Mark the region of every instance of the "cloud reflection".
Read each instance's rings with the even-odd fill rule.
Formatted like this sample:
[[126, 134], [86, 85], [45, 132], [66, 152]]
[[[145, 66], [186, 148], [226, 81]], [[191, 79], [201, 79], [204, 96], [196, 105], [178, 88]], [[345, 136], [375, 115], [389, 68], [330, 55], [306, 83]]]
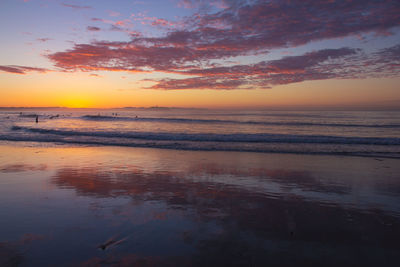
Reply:
[[[330, 187], [305, 172], [282, 170], [252, 169], [246, 170], [227, 170], [216, 165], [201, 165], [190, 168], [187, 173], [171, 172], [157, 172], [147, 173], [136, 169], [128, 170], [103, 170], [95, 168], [63, 168], [58, 170], [52, 180], [54, 184], [61, 188], [73, 189], [80, 195], [95, 197], [109, 197], [130, 196], [133, 200], [150, 201], [160, 201], [167, 204], [169, 209], [177, 209], [188, 212], [194, 210], [198, 216], [196, 220], [204, 221], [214, 221], [226, 230], [249, 231], [260, 238], [283, 240], [290, 240], [294, 238], [303, 242], [309, 241], [318, 242], [337, 242], [342, 244], [357, 243], [368, 243], [372, 245], [376, 242], [382, 242], [390, 247], [397, 246], [394, 238], [389, 238], [384, 234], [389, 224], [396, 233], [400, 233], [400, 224], [396, 218], [385, 214], [378, 209], [365, 212], [355, 207], [343, 207], [334, 201], [325, 204], [292, 192], [291, 188], [299, 187], [310, 190], [311, 194], [321, 194], [327, 203], [334, 193], [347, 194], [346, 187]], [[363, 239], [363, 229], [375, 229], [367, 234], [371, 237], [368, 241]], [[260, 183], [255, 180], [270, 180], [265, 188], [256, 188]], [[269, 192], [267, 186], [275, 187], [280, 184], [284, 190]], [[235, 184], [235, 180], [240, 183]]]
[[24, 164], [20, 163], [22, 164], [9, 164], [1, 166], [0, 167], [0, 172], [6, 173], [11, 172], [15, 172], [34, 171], [43, 171], [47, 169], [47, 165], [45, 164], [32, 165], [30, 164]]

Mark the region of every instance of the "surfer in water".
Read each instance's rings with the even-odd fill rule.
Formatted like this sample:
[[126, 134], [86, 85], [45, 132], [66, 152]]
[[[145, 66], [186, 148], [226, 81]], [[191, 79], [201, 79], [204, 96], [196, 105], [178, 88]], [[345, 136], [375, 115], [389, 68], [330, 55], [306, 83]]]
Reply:
[[38, 115], [36, 115], [36, 123], [38, 123]]

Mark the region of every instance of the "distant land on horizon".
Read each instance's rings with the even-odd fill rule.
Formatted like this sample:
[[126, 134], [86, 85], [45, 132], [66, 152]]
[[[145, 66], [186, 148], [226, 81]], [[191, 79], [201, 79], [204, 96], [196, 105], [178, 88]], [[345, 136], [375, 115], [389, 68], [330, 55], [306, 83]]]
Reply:
[[71, 107], [15, 107], [11, 106], [7, 107], [0, 107], [1, 110], [33, 110], [49, 110], [60, 109], [83, 110], [166, 110], [164, 111], [171, 110], [257, 110], [261, 111], [266, 110], [293, 110], [316, 111], [320, 110], [322, 111], [326, 110], [339, 111], [370, 111], [391, 111], [391, 110], [395, 111], [400, 110], [400, 100], [393, 100], [389, 101], [384, 101], [371, 103], [367, 103], [355, 105], [324, 105], [326, 106], [320, 105], [310, 106], [303, 105], [281, 106], [249, 107], [213, 107], [209, 108], [205, 107], [165, 107], [161, 106], [141, 107], [135, 107], [131, 106], [123, 107], [112, 107], [108, 108], [100, 107], [83, 107], [79, 108]]
[[72, 109], [77, 110], [81, 109], [86, 110], [92, 110], [90, 109], [97, 110], [111, 110], [120, 109], [127, 110], [132, 109], [139, 110], [137, 109], [144, 110], [163, 110], [182, 109], [195, 110], [199, 110], [208, 109], [206, 108], [196, 108], [176, 107], [119, 107], [103, 108], [89, 107], [85, 108], [83, 107], [79, 108], [71, 107], [58, 107], [54, 106], [56, 107], [0, 107], [0, 109], [6, 110], [7, 109], [35, 109], [39, 110], [60, 109]]

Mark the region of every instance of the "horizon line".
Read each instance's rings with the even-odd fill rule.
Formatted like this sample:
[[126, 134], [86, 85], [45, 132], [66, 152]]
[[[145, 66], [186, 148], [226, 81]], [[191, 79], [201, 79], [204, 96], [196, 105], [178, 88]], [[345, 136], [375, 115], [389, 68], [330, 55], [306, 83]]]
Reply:
[[190, 107], [168, 106], [161, 106], [139, 107], [130, 106], [120, 107], [74, 107], [52, 106], [0, 106], [0, 109], [68, 109], [72, 109], [76, 110], [83, 109], [87, 110], [94, 109], [98, 110], [127, 109], [143, 109], [150, 110], [148, 109], [157, 110], [179, 109], [214, 110], [229, 110], [233, 109], [242, 110], [337, 110], [350, 111], [354, 110], [365, 111], [371, 110], [372, 111], [380, 111], [378, 110], [387, 111], [400, 111], [400, 105], [395, 105], [369, 104], [361, 104], [357, 105], [340, 105], [342, 106], [334, 105], [304, 105], [270, 106], [255, 106], [251, 107], [245, 106], [242, 107], [238, 106], [206, 107]]

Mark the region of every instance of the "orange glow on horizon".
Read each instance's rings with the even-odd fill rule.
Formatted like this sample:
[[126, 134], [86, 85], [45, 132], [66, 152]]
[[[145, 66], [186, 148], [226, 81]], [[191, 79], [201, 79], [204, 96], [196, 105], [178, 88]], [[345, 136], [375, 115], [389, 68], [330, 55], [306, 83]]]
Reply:
[[61, 104], [62, 107], [73, 108], [88, 108], [93, 107], [93, 103], [88, 99], [85, 99], [77, 97], [72, 97], [64, 100]]
[[168, 90], [138, 89], [149, 85], [144, 80], [147, 76], [140, 76], [134, 79], [115, 73], [99, 73], [99, 76], [93, 77], [88, 72], [66, 73], [53, 73], [21, 75], [17, 77], [13, 74], [0, 74], [2, 96], [0, 100], [0, 106], [7, 107], [51, 107], [86, 108], [148, 107], [156, 106], [173, 107], [216, 108], [268, 108], [304, 106], [304, 107], [323, 106], [346, 106], [366, 104], [370, 103], [400, 100], [400, 92], [397, 88], [399, 78], [391, 79], [338, 80], [310, 81], [277, 86], [271, 89], [229, 90], [213, 90], [209, 89], [195, 90]]

